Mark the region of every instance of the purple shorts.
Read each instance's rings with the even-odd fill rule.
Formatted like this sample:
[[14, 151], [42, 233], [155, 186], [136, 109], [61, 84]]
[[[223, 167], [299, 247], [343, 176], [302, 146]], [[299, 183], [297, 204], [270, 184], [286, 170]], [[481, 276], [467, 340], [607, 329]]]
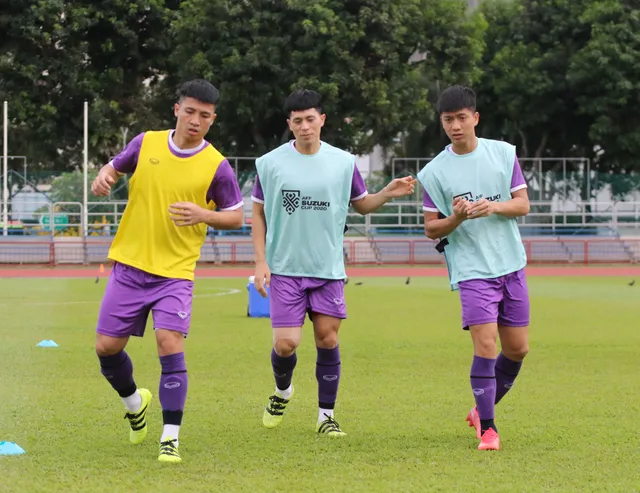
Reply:
[[490, 323], [497, 323], [502, 326], [517, 327], [525, 327], [529, 325], [530, 317], [530, 306], [525, 271], [521, 270], [493, 279], [476, 279], [459, 282], [459, 290], [462, 309], [462, 322], [464, 330], [468, 330], [469, 326]]
[[110, 275], [100, 309], [96, 332], [110, 337], [144, 336], [149, 312], [153, 315], [154, 328], [174, 330], [182, 333], [186, 336], [189, 330], [192, 304], [193, 281], [182, 279], [175, 279], [157, 276], [124, 264], [116, 262]]
[[284, 327], [302, 327], [305, 319], [305, 314], [314, 312], [342, 319], [347, 319], [344, 297], [344, 281], [314, 278], [283, 276], [273, 274], [271, 278], [270, 289], [270, 316], [273, 328]]

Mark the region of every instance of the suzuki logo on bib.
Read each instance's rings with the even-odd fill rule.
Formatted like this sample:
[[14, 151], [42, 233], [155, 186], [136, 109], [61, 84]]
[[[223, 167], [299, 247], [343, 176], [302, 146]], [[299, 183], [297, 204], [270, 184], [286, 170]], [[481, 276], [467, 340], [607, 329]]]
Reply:
[[300, 206], [300, 190], [282, 190], [282, 194], [283, 198], [282, 200], [282, 204], [286, 212], [290, 215]]
[[467, 200], [473, 202], [473, 194], [470, 192], [465, 192], [467, 193], [459, 194], [453, 197], [454, 201], [457, 198], [461, 198], [465, 200]]
[[[461, 198], [470, 202], [475, 202], [485, 198], [483, 194], [479, 194], [475, 195], [471, 192], [466, 192], [454, 196], [453, 199], [454, 200], [457, 198]], [[501, 194], [497, 194], [486, 198], [485, 200], [494, 202], [496, 201], [500, 201], [501, 197]]]
[[298, 209], [306, 211], [306, 210], [321, 211], [327, 211], [330, 206], [330, 201], [322, 200], [317, 200], [313, 197], [308, 195], [301, 196], [302, 194], [300, 190], [282, 190], [282, 205], [286, 212], [290, 215]]

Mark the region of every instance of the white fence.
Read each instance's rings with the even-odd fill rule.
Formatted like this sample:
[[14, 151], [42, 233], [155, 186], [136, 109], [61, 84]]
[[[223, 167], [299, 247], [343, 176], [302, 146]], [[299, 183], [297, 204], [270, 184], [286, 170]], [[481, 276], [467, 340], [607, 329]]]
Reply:
[[[529, 188], [529, 196], [531, 200], [548, 201], [557, 198], [564, 200], [580, 201], [582, 197], [589, 197], [593, 196], [594, 175], [591, 170], [591, 162], [589, 158], [547, 157], [545, 158], [518, 158], [522, 170]], [[420, 157], [418, 158], [392, 158], [391, 163], [391, 174], [395, 177], [409, 174], [414, 176], [431, 161], [434, 157]], [[417, 186], [416, 194], [422, 193], [421, 189]]]
[[[540, 201], [531, 201], [531, 212], [525, 217], [518, 219], [521, 229], [527, 234], [569, 234], [578, 230], [586, 230], [589, 234], [640, 236], [640, 202], [577, 202], [556, 200], [548, 202]], [[15, 208], [10, 208], [7, 235], [68, 236], [81, 236], [85, 230], [83, 222], [83, 205], [79, 202], [64, 202], [52, 203], [43, 201], [16, 204]], [[423, 226], [422, 201], [399, 201], [386, 204], [381, 210], [363, 217], [351, 209], [346, 220], [351, 235], [402, 234], [421, 233]], [[126, 201], [87, 202], [87, 236], [112, 236], [116, 231], [126, 206]], [[239, 232], [217, 232], [222, 235], [249, 234], [252, 219], [250, 197], [245, 199], [245, 227]]]

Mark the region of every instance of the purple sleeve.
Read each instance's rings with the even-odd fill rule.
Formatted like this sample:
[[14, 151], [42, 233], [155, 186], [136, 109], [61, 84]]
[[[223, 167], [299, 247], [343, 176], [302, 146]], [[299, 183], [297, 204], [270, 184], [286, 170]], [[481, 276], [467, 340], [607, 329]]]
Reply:
[[423, 207], [423, 211], [430, 212], [439, 212], [435, 204], [426, 190], [425, 188], [424, 190]]
[[253, 190], [252, 191], [252, 201], [260, 203], [264, 203], [264, 195], [259, 179], [258, 175], [256, 173], [256, 179]]
[[354, 166], [354, 170], [352, 179], [351, 192], [351, 201], [358, 200], [364, 198], [368, 193], [365, 183], [357, 166]]
[[143, 132], [131, 140], [124, 150], [115, 157], [111, 162], [112, 166], [120, 173], [133, 173], [136, 167], [140, 152], [144, 136]]
[[221, 210], [234, 210], [244, 206], [243, 198], [235, 174], [228, 161], [225, 159], [220, 164], [217, 169], [207, 194], [207, 202], [212, 201], [216, 204], [217, 208]]
[[527, 187], [525, 179], [520, 165], [517, 156], [514, 162], [514, 167], [512, 176], [511, 187], [510, 191], [513, 192]]

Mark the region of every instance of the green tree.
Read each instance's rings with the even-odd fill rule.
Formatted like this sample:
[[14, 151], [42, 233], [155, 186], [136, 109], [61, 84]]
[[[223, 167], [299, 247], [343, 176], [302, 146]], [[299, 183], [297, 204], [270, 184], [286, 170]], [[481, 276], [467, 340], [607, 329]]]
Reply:
[[137, 130], [135, 119], [143, 110], [140, 97], [146, 86], [152, 86], [166, 69], [165, 62], [167, 54], [172, 49], [171, 40], [166, 35], [173, 14], [179, 1], [145, 0], [134, 2], [127, 0], [74, 0], [9, 0], [0, 17], [0, 96], [10, 102], [10, 153], [28, 155], [31, 166], [66, 168], [82, 161], [83, 131], [83, 101], [90, 102], [90, 155], [102, 163], [121, 148], [121, 127]]
[[[486, 34], [486, 47], [481, 66], [483, 75], [476, 88], [480, 116], [479, 135], [491, 138], [504, 139], [515, 144], [521, 157], [537, 158], [558, 157], [579, 157], [594, 158], [594, 144], [589, 135], [591, 119], [580, 114], [580, 95], [568, 74], [577, 55], [590, 40], [591, 26], [584, 22], [583, 14], [598, 0], [487, 0], [480, 6], [489, 24]], [[548, 201], [555, 193], [561, 193], [566, 185], [573, 190], [579, 190], [585, 200], [595, 191], [587, 185], [603, 184], [589, 178], [580, 161], [568, 162], [566, 168], [567, 182], [559, 183], [564, 173], [562, 160], [545, 163], [529, 162], [524, 165], [525, 174], [532, 173], [541, 165], [544, 173], [531, 182], [530, 192]]]
[[[585, 157], [591, 159], [591, 169], [599, 172], [598, 179], [590, 177], [591, 190], [587, 174], [576, 166], [569, 166], [567, 170], [572, 188], [581, 190], [581, 197], [588, 200], [599, 187], [609, 184], [616, 197], [624, 196], [635, 181], [630, 175], [623, 179], [617, 174], [640, 168], [636, 157], [640, 151], [640, 118], [631, 108], [637, 106], [640, 87], [640, 37], [640, 8], [629, 0], [540, 0], [533, 2], [521, 0], [486, 0], [481, 8], [489, 23], [486, 37], [487, 47], [482, 61], [483, 76], [477, 88], [481, 116], [480, 135], [508, 140], [518, 145], [520, 157]], [[553, 193], [559, 170], [560, 162], [546, 171], [547, 192]]]
[[324, 95], [328, 117], [323, 138], [356, 152], [366, 152], [376, 144], [389, 145], [402, 132], [422, 129], [429, 108], [428, 89], [421, 64], [408, 63], [415, 53], [427, 53], [426, 65], [432, 67], [442, 60], [449, 71], [456, 71], [459, 57], [466, 57], [465, 49], [448, 42], [449, 28], [464, 25], [454, 17], [464, 11], [464, 0], [400, 0], [393, 2], [376, 2], [369, 0], [256, 0], [248, 2], [231, 2], [224, 0], [190, 0], [183, 3], [180, 17], [173, 25], [176, 47], [172, 60], [176, 72], [167, 78], [167, 87], [174, 88], [180, 80], [197, 76], [209, 79], [221, 88], [221, 100], [213, 138], [227, 154], [257, 155], [285, 141], [289, 135], [282, 107], [284, 99], [292, 90], [303, 86], [317, 90]]
[[393, 150], [395, 155], [399, 157], [417, 156], [422, 157], [436, 155], [448, 143], [448, 139], [441, 126], [435, 107], [439, 94], [447, 87], [454, 84], [474, 85], [482, 75], [479, 64], [486, 45], [485, 32], [488, 26], [486, 19], [479, 9], [470, 14], [467, 11], [467, 2], [454, 1], [432, 2], [425, 14], [427, 18], [425, 22], [429, 27], [425, 34], [429, 36], [432, 45], [420, 73], [423, 85], [428, 88], [429, 109], [420, 116], [423, 128], [417, 131], [410, 131], [402, 136], [400, 142]]
[[[82, 220], [81, 207], [77, 204], [83, 204], [84, 196], [84, 174], [82, 170], [77, 169], [62, 173], [54, 178], [51, 184], [51, 189], [48, 194], [48, 198], [55, 207], [52, 212], [68, 215], [70, 228], [63, 226], [56, 227], [57, 233], [77, 235], [82, 233], [80, 227]], [[106, 197], [96, 197], [91, 194], [90, 187], [92, 182], [98, 174], [98, 169], [88, 169], [88, 203], [88, 213], [89, 231], [94, 231], [92, 224], [102, 223], [103, 216], [109, 221], [117, 221], [113, 216], [115, 205], [105, 203], [108, 201], [123, 201], [127, 199], [127, 183], [123, 177], [112, 190], [111, 196]], [[49, 206], [44, 206], [34, 212], [47, 214], [50, 210]], [[124, 211], [124, 206], [120, 204], [116, 210], [120, 212]]]
[[567, 75], [574, 56], [589, 40], [589, 28], [581, 20], [581, 14], [593, 0], [540, 0], [533, 2], [518, 0], [488, 0], [480, 7], [490, 24], [486, 32], [487, 47], [482, 63], [483, 76], [477, 87], [479, 110], [481, 114], [480, 135], [496, 138], [503, 137], [517, 145], [521, 156], [533, 157], [589, 155], [588, 122], [584, 119], [577, 119], [578, 103]]
[[[84, 187], [84, 175], [82, 170], [73, 170], [75, 171], [65, 172], [53, 179], [49, 194], [50, 202], [83, 203]], [[117, 184], [113, 187], [111, 195], [107, 197], [97, 197], [91, 194], [90, 188], [92, 182], [96, 177], [98, 173], [98, 168], [88, 170], [88, 202], [95, 203], [110, 201], [127, 200], [127, 182], [122, 177]], [[111, 212], [114, 207], [96, 204], [91, 206], [89, 212]]]
[[[617, 173], [640, 169], [640, 115], [637, 110], [640, 102], [640, 5], [636, 2], [615, 0], [600, 0], [593, 3], [580, 17], [580, 22], [590, 28], [590, 39], [573, 58], [568, 75], [576, 93], [579, 106], [578, 115], [590, 122], [589, 132], [590, 142], [600, 150], [596, 161], [597, 169]], [[619, 193], [624, 191], [624, 182], [630, 185], [636, 180], [619, 180]]]

